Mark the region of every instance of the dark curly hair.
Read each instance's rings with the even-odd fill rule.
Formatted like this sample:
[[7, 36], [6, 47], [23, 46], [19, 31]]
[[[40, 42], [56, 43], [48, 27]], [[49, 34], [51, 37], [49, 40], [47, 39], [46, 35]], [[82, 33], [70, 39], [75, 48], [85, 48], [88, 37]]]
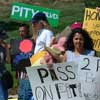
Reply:
[[75, 51], [74, 50], [73, 37], [74, 37], [76, 33], [78, 33], [82, 35], [84, 39], [84, 48], [88, 50], [93, 50], [93, 42], [87, 31], [81, 28], [77, 28], [73, 30], [72, 31], [70, 34], [66, 43], [68, 44], [66, 44], [67, 46], [67, 50]]

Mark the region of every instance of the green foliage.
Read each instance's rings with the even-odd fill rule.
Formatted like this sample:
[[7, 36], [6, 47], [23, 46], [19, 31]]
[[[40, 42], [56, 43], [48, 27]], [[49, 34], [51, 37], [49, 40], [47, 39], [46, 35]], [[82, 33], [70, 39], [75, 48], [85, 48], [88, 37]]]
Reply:
[[90, 7], [95, 8], [100, 6], [100, 0], [84, 0], [85, 5], [86, 7]]

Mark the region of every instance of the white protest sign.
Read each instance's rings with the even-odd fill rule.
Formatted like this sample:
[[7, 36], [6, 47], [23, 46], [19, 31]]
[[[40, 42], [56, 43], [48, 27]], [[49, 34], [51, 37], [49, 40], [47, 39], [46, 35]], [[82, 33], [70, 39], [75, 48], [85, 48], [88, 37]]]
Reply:
[[100, 58], [96, 57], [86, 56], [82, 56], [80, 57], [79, 68], [78, 73], [79, 79], [82, 83], [83, 92], [85, 96], [85, 99], [88, 100], [100, 100], [100, 78], [99, 80], [100, 74]]
[[34, 100], [85, 100], [81, 91], [81, 83], [76, 79], [77, 67], [74, 63], [61, 63], [57, 64], [54, 64], [52, 65], [52, 69], [48, 69], [48, 66], [47, 65], [43, 65], [38, 67], [28, 67], [26, 68], [27, 70], [28, 75], [31, 85], [34, 98]]

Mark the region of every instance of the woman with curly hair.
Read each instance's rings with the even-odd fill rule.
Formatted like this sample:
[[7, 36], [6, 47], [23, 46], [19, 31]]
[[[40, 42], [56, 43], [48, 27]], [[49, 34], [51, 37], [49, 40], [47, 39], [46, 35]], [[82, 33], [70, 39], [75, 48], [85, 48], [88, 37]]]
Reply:
[[67, 50], [65, 56], [64, 60], [65, 59], [68, 63], [68, 61], [73, 61], [77, 62], [80, 56], [81, 55], [85, 55], [94, 56], [95, 55], [95, 51], [93, 49], [93, 42], [88, 33], [86, 33], [88, 32], [81, 28], [76, 28], [74, 29], [73, 29], [67, 40], [66, 45], [67, 43]]

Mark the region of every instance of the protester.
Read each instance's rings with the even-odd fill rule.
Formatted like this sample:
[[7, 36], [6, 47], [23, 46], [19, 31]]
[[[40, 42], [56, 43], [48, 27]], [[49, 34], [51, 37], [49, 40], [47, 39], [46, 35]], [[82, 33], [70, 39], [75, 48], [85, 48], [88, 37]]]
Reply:
[[[4, 40], [8, 38], [7, 34], [6, 33], [3, 29], [0, 29], [0, 100], [8, 100], [8, 89], [5, 88], [3, 83], [1, 79], [1, 78], [3, 75], [3, 74], [6, 70], [5, 64], [8, 63], [10, 63], [10, 53], [8, 45]], [[8, 82], [8, 84], [9, 84], [9, 83]]]
[[32, 19], [32, 26], [33, 28], [36, 32], [37, 36], [36, 40], [36, 44], [34, 52], [35, 54], [40, 51], [44, 50], [44, 44], [46, 46], [50, 46], [50, 42], [53, 35], [53, 33], [50, 29], [49, 23], [45, 14], [41, 12], [39, 12], [35, 14]]
[[[79, 22], [75, 22], [73, 23], [72, 23], [70, 27], [71, 29], [70, 33], [65, 33], [67, 34], [60, 33], [57, 37], [53, 37], [51, 40], [51, 48], [56, 48], [60, 50], [62, 53], [63, 51], [63, 54], [57, 57], [52, 56], [52, 53], [49, 52], [50, 50], [49, 51], [47, 50], [48, 51], [44, 57], [44, 61], [41, 62], [44, 63], [48, 63], [46, 64], [51, 63], [55, 62], [53, 63], [58, 62], [60, 62], [59, 61], [52, 60], [55, 58], [57, 58], [63, 61], [60, 61], [61, 62], [62, 62], [66, 59], [65, 58], [63, 59], [63, 57], [65, 53], [65, 52], [67, 49], [67, 40], [70, 35], [72, 31], [79, 28], [82, 29], [82, 24]], [[68, 30], [68, 32], [69, 32], [69, 31]], [[54, 57], [54, 58], [53, 58], [53, 57]]]
[[29, 26], [26, 24], [21, 24], [19, 27], [19, 33], [22, 39], [29, 38], [31, 38], [31, 35], [29, 31]]
[[[17, 76], [19, 79], [19, 85], [18, 96], [18, 100], [34, 100], [32, 99], [31, 99], [33, 95], [32, 92], [32, 91], [28, 77], [28, 76], [25, 70], [21, 71], [17, 71]], [[19, 33], [21, 37], [21, 39], [24, 39], [22, 40], [26, 39], [30, 39], [31, 41], [31, 35], [29, 31], [29, 26], [26, 24], [21, 24], [19, 27]], [[34, 47], [35, 45], [33, 40], [33, 42], [33, 53], [34, 51]], [[33, 55], [32, 53], [31, 55]]]
[[95, 51], [93, 49], [93, 42], [88, 33], [86, 33], [88, 32], [81, 28], [76, 28], [74, 29], [73, 29], [71, 34], [69, 36], [66, 43], [67, 43], [67, 50], [65, 56], [64, 60], [65, 58], [67, 62], [72, 61], [78, 62], [80, 57], [80, 55], [84, 55], [95, 56]]

